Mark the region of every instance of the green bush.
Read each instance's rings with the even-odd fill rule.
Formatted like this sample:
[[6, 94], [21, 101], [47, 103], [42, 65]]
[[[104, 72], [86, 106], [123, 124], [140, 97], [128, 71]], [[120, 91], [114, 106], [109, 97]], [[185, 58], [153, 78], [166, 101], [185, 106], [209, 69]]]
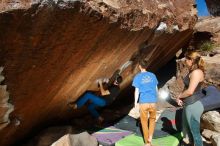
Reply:
[[203, 51], [212, 51], [213, 50], [215, 46], [214, 45], [211, 41], [205, 41], [207, 42], [203, 42], [200, 47], [200, 50]]

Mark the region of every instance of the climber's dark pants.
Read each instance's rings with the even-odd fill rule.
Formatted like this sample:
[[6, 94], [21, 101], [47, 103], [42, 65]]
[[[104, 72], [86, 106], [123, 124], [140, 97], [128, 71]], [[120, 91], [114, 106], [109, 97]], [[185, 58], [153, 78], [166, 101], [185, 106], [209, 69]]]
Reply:
[[85, 105], [86, 102], [89, 101], [91, 102], [88, 107], [89, 112], [91, 113], [93, 117], [98, 118], [100, 116], [96, 109], [94, 108], [98, 107], [102, 107], [106, 106], [106, 100], [105, 100], [102, 98], [96, 95], [95, 95], [91, 92], [86, 92], [77, 102], [77, 104], [76, 102], [78, 108], [83, 107], [81, 106]]

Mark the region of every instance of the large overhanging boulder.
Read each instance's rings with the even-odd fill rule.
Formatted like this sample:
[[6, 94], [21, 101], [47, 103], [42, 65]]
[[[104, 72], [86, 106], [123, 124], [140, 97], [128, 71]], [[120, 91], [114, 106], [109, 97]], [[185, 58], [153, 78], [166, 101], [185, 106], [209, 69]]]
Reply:
[[14, 106], [14, 110], [10, 117], [10, 123], [0, 131], [0, 145], [8, 145], [12, 144], [16, 141], [26, 137], [30, 132], [35, 131], [42, 124], [53, 121], [62, 120], [81, 115], [82, 111], [76, 112], [68, 112], [67, 102], [70, 100], [75, 101], [85, 90], [97, 90], [97, 85], [96, 80], [99, 78], [110, 77], [117, 69], [121, 69], [121, 73], [124, 78], [122, 88], [125, 89], [130, 83], [133, 76], [136, 71], [135, 65], [140, 58], [144, 58], [148, 59], [149, 65], [149, 69], [154, 71], [166, 64], [169, 60], [173, 58], [176, 52], [188, 42], [193, 32], [192, 29], [197, 19], [194, 4], [192, 0], [163, 1], [162, 0], [152, 1], [137, 0], [133, 1], [124, 0], [118, 1], [101, 0], [79, 1], [71, 0], [45, 1], [15, 1], [7, 0], [1, 2], [0, 9], [0, 66], [4, 67], [3, 73], [5, 78], [4, 83], [7, 87], [10, 97], [10, 101]]

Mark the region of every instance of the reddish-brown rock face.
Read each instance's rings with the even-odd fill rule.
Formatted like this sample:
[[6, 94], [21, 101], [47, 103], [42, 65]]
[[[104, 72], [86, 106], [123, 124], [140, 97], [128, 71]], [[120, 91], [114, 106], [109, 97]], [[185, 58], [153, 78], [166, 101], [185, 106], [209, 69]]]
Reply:
[[82, 3], [81, 11], [88, 13], [93, 13], [96, 17], [100, 19], [106, 17], [112, 22], [120, 22], [120, 26], [123, 28], [127, 28], [133, 30], [139, 30], [145, 27], [154, 28], [161, 22], [165, 22], [170, 30], [171, 32], [173, 26], [176, 25], [182, 30], [185, 30], [193, 27], [197, 19], [196, 15], [197, 13], [193, 0], [172, 0], [168, 1], [160, 0], [154, 1], [156, 0], [147, 0], [149, 1], [143, 0], [75, 0], [55, 1], [57, 0], [52, 1], [44, 0], [46, 1], [34, 0], [23, 0], [19, 1], [7, 0], [3, 0], [0, 5], [0, 12], [4, 12], [14, 10], [24, 9], [28, 9], [32, 7], [36, 7], [39, 9], [40, 7], [49, 6], [52, 10], [56, 7], [63, 9], [72, 8], [75, 2]]
[[[140, 57], [149, 58], [149, 69], [154, 71], [165, 64], [172, 58], [179, 49], [189, 41], [192, 33], [191, 29], [194, 25], [196, 20], [192, 1], [188, 0], [182, 0], [172, 1], [168, 4], [150, 2], [148, 7], [152, 6], [152, 9], [143, 11], [145, 3], [140, 0], [135, 3], [131, 2], [130, 4], [118, 2], [109, 4], [107, 0], [96, 4], [95, 1], [86, 1], [82, 3], [73, 1], [57, 1], [52, 3], [45, 1], [31, 5], [31, 1], [15, 4], [7, 4], [11, 1], [2, 1], [1, 10], [6, 12], [0, 13], [0, 66], [4, 66], [3, 74], [5, 78], [4, 83], [14, 106], [14, 112], [10, 115], [11, 123], [0, 131], [0, 145], [9, 145], [22, 138], [35, 128], [49, 120], [65, 119], [70, 116], [74, 117], [78, 112], [68, 112], [67, 102], [71, 99], [75, 100], [85, 91], [91, 89], [97, 89], [96, 79], [104, 77], [110, 77], [116, 69], [120, 68], [125, 63], [130, 60], [137, 61]], [[173, 24], [178, 24], [179, 28], [185, 31], [170, 33], [157, 32], [150, 28], [156, 28], [166, 11], [166, 18], [164, 21], [172, 32]], [[121, 74], [125, 79], [123, 86], [124, 89], [130, 82], [135, 64]], [[148, 42], [148, 47], [142, 48], [138, 47], [144, 42]], [[107, 13], [97, 11], [97, 7], [101, 10], [107, 8]], [[168, 6], [173, 8], [165, 11]], [[156, 10], [160, 5], [161, 10]], [[117, 20], [115, 23], [108, 23]], [[139, 3], [141, 7], [136, 7]], [[140, 30], [138, 31], [129, 31], [131, 30]], [[103, 4], [104, 8], [99, 5]], [[130, 5], [133, 10], [129, 9]]]

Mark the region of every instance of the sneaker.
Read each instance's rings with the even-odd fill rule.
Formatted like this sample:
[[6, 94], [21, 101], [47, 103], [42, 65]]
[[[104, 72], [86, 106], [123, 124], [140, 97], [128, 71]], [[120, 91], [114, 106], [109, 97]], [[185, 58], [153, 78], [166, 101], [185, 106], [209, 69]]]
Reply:
[[99, 116], [97, 120], [98, 120], [98, 124], [100, 125], [103, 124], [104, 120], [104, 118], [100, 116]]
[[69, 102], [71, 103], [68, 103], [68, 106], [74, 109], [77, 109], [77, 104], [73, 102]]
[[183, 138], [182, 141], [186, 144], [190, 144], [190, 142], [188, 138]]
[[143, 146], [152, 146], [152, 144], [151, 143], [147, 143]]
[[149, 140], [149, 139], [153, 139], [151, 138], [148, 139], [147, 143], [146, 142], [144, 146], [154, 146], [152, 144], [152, 140]]

